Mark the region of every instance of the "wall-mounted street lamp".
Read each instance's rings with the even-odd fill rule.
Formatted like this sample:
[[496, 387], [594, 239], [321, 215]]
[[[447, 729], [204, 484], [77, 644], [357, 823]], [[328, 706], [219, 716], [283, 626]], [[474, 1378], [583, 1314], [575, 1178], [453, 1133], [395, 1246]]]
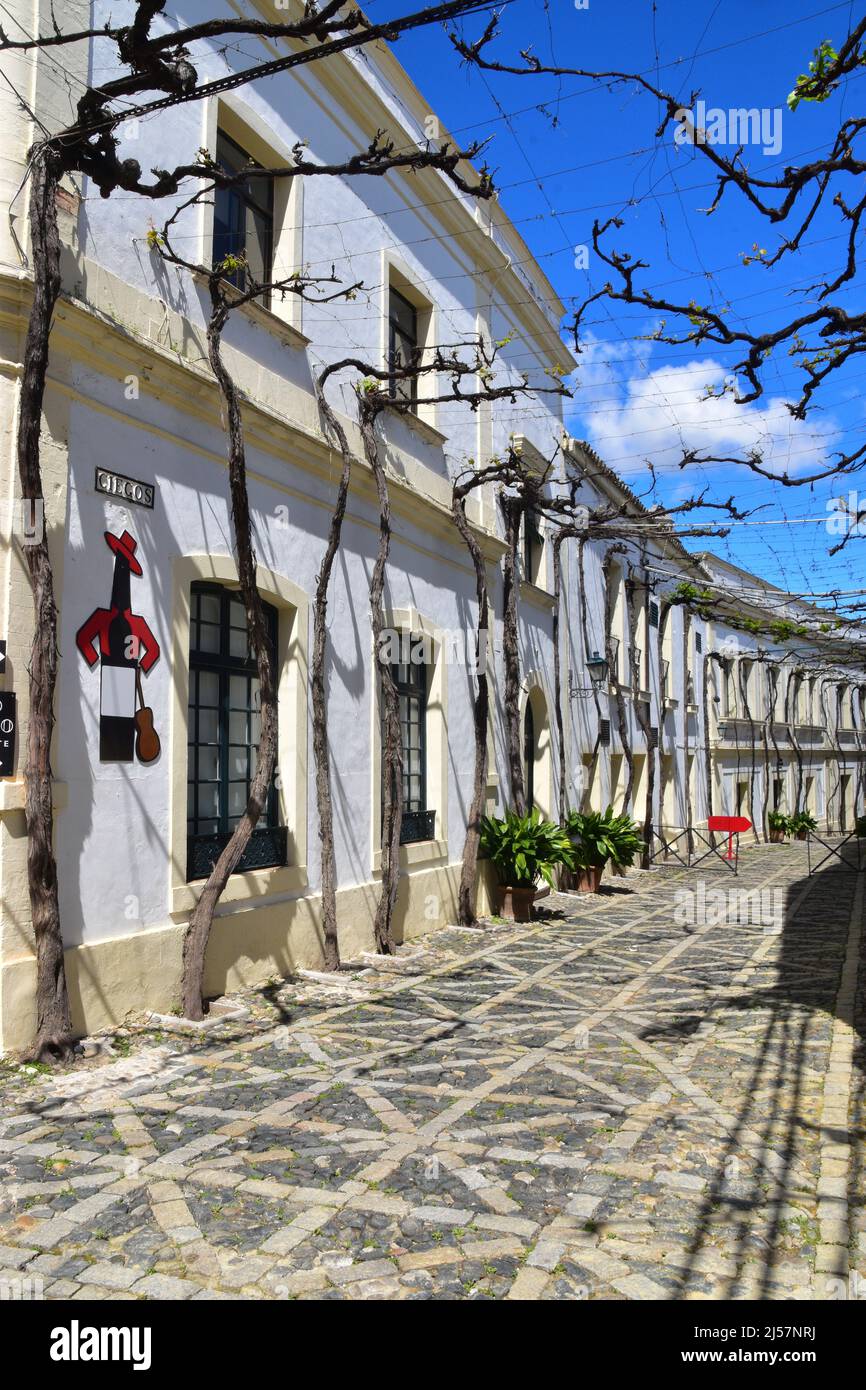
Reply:
[[596, 651], [594, 651], [592, 657], [587, 659], [586, 664], [591, 680], [594, 685], [602, 685], [606, 683], [608, 671], [608, 663], [606, 658], [602, 656]]
[[608, 661], [595, 650], [591, 657], [587, 658], [586, 665], [591, 681], [591, 686], [577, 687], [574, 683], [571, 672], [570, 693], [574, 698], [588, 698], [595, 691], [603, 688], [607, 681], [608, 673]]

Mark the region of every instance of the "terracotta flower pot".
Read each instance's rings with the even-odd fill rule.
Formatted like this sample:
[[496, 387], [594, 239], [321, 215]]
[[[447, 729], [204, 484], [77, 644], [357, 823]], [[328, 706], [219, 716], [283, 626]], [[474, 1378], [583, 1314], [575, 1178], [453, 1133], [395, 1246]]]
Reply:
[[803, 830], [796, 831], [796, 838], [801, 841], [806, 840], [807, 836], [807, 831]]
[[535, 887], [496, 885], [496, 895], [497, 915], [509, 920], [520, 922], [529, 922], [531, 918], [531, 911], [536, 892]]
[[784, 843], [785, 834], [784, 830], [771, 828], [769, 831], [769, 838], [771, 843]]
[[593, 865], [586, 868], [578, 868], [575, 872], [576, 887], [579, 893], [598, 893], [605, 865]]

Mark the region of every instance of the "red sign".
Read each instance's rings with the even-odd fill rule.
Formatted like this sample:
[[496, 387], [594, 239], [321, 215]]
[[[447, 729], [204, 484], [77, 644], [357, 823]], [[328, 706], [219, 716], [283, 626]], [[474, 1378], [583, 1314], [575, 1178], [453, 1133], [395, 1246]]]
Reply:
[[710, 816], [707, 821], [708, 831], [714, 832], [728, 833], [727, 851], [725, 857], [728, 861], [733, 859], [733, 835], [751, 829], [751, 823], [748, 818], [741, 816]]
[[712, 832], [737, 833], [746, 831], [751, 828], [751, 823], [748, 818], [741, 816], [710, 816], [707, 822], [708, 830]]

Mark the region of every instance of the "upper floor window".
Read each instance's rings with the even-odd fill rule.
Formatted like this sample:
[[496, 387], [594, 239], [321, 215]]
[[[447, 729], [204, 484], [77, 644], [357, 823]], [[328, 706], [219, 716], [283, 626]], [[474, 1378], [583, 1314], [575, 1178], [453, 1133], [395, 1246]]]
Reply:
[[[418, 361], [418, 353], [420, 345], [417, 308], [392, 286], [389, 290], [388, 317], [388, 364], [390, 369], [410, 366]], [[418, 384], [416, 376], [405, 378], [392, 377], [389, 387], [390, 397], [407, 402], [414, 408], [418, 398]]]
[[[189, 708], [188, 713], [188, 828], [187, 879], [206, 878], [245, 810], [256, 765], [261, 723], [257, 667], [249, 649], [245, 606], [239, 592], [218, 585], [195, 582], [191, 591]], [[287, 863], [287, 832], [280, 826], [277, 787], [272, 783], [264, 810], [235, 872]], [[265, 604], [272, 649], [276, 653], [277, 612]]]
[[755, 713], [753, 706], [753, 687], [754, 681], [753, 677], [754, 665], [751, 660], [742, 658], [740, 662], [739, 681], [739, 688], [738, 692], [742, 705], [742, 716], [751, 715], [754, 719]]
[[527, 510], [523, 517], [523, 577], [526, 582], [536, 585], [540, 583], [544, 542], [542, 534], [539, 528], [538, 519], [531, 510]]
[[622, 640], [625, 635], [624, 618], [624, 585], [622, 569], [617, 565], [612, 563], [609, 570], [607, 584], [606, 606], [609, 617], [609, 641], [611, 661], [611, 681], [623, 683], [624, 671], [626, 683], [628, 683], [628, 657], [624, 657]]
[[[228, 256], [243, 257], [247, 266], [226, 274], [226, 279], [244, 291], [253, 283], [266, 283], [272, 279], [274, 246], [274, 180], [256, 176], [256, 169], [262, 168], [224, 131], [217, 131], [216, 162], [226, 173], [237, 174], [247, 170], [245, 176], [229, 187], [215, 190], [212, 263], [216, 266]], [[269, 308], [270, 296], [262, 296], [262, 302]]]
[[722, 680], [722, 714], [728, 717], [735, 717], [737, 713], [736, 689], [734, 680], [733, 663], [732, 659], [723, 659], [721, 664]]

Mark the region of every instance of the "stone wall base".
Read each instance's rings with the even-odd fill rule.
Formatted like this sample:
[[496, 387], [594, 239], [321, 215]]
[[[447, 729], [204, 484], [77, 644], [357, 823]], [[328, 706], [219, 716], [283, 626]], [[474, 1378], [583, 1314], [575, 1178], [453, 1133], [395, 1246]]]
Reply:
[[[183, 939], [185, 920], [66, 949], [65, 957], [74, 1029], [81, 1036], [121, 1023], [128, 1014], [146, 1009], [169, 1013], [178, 1007]], [[323, 962], [320, 896], [314, 895], [232, 911], [215, 919], [207, 954], [205, 988], [208, 998], [259, 985], [274, 977], [286, 977], [299, 968], [320, 968]], [[412, 940], [455, 919], [460, 863], [413, 871], [402, 879], [395, 925], [396, 940]], [[4, 961], [0, 970], [0, 1051], [16, 1052], [29, 1044], [35, 1032], [35, 956], [28, 952]], [[338, 914], [341, 953], [346, 960], [374, 947], [372, 927], [379, 886], [373, 882], [338, 892]], [[487, 910], [487, 893], [481, 873], [479, 910]]]

